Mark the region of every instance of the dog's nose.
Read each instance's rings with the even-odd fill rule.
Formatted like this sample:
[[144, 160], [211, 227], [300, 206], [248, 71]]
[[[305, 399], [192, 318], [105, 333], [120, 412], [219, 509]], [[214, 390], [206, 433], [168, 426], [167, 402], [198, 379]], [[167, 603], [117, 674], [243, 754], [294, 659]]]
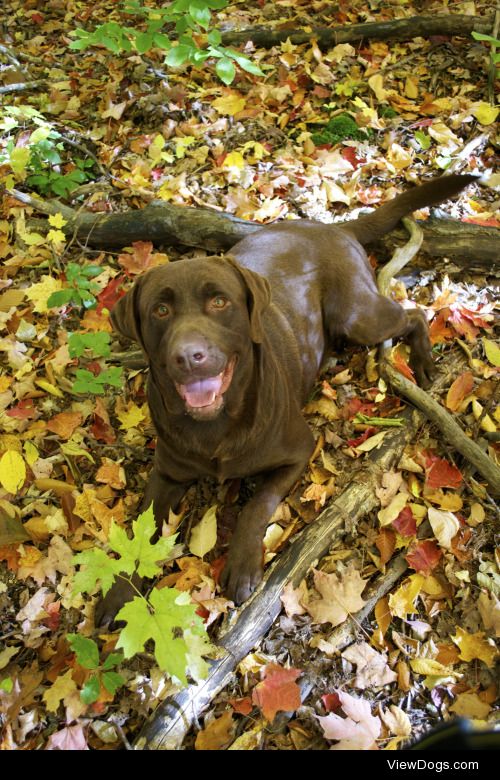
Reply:
[[208, 355], [206, 347], [199, 342], [190, 342], [178, 347], [174, 355], [174, 359], [179, 368], [186, 370], [193, 370], [200, 367], [206, 362]]

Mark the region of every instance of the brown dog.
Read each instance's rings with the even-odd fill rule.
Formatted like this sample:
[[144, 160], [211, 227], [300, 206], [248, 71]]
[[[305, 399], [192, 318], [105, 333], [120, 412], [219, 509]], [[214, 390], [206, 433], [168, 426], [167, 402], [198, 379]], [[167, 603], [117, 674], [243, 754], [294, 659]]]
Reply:
[[[373, 345], [390, 338], [405, 338], [411, 346], [411, 363], [420, 384], [427, 385], [432, 377], [433, 367], [426, 321], [418, 310], [406, 311], [397, 303], [380, 295], [362, 245], [393, 229], [401, 217], [418, 208], [433, 205], [453, 195], [476, 178], [471, 175], [442, 177], [402, 194], [373, 213], [337, 227], [300, 219], [269, 226], [235, 245], [230, 256], [179, 261], [153, 269], [142, 276], [113, 309], [112, 320], [117, 331], [139, 342], [149, 362], [148, 400], [158, 436], [154, 465], [141, 506], [152, 504], [159, 524], [178, 503], [190, 482], [201, 476], [225, 478], [257, 476], [255, 495], [241, 511], [221, 581], [228, 596], [239, 604], [248, 598], [262, 577], [262, 537], [271, 515], [303, 471], [314, 447], [314, 439], [301, 413], [329, 344], [340, 337], [362, 345]], [[97, 623], [107, 623], [133, 594], [128, 587], [117, 583], [97, 607]]]

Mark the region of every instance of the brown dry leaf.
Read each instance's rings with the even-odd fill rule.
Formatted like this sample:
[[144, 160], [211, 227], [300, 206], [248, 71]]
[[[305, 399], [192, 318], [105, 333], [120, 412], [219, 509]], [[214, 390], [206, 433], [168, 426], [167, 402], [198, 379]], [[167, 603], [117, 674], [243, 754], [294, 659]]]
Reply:
[[392, 616], [389, 607], [389, 600], [387, 596], [383, 596], [377, 603], [374, 610], [377, 623], [383, 637], [388, 629], [392, 619]]
[[376, 538], [375, 543], [380, 554], [380, 563], [383, 567], [390, 560], [394, 551], [396, 542], [396, 534], [392, 529], [382, 528]]
[[302, 580], [298, 588], [294, 588], [293, 583], [289, 583], [284, 587], [283, 592], [280, 598], [283, 604], [288, 617], [305, 614], [306, 610], [301, 603], [304, 599], [307, 593], [307, 585], [305, 580]]
[[227, 710], [218, 718], [212, 721], [202, 730], [198, 734], [195, 741], [195, 750], [221, 750], [227, 747], [231, 742], [233, 738], [235, 729], [235, 725], [232, 710]]
[[122, 465], [106, 457], [102, 457], [102, 464], [98, 470], [95, 478], [97, 482], [106, 484], [115, 489], [123, 489], [126, 485], [126, 480], [125, 471]]
[[494, 593], [489, 593], [482, 591], [478, 598], [477, 605], [485, 628], [488, 632], [491, 628], [494, 632], [496, 637], [500, 637], [500, 601]]
[[342, 657], [357, 666], [357, 671], [354, 686], [362, 690], [370, 687], [378, 688], [391, 683], [397, 679], [397, 674], [388, 667], [387, 659], [385, 655], [375, 651], [366, 641], [347, 648], [342, 654]]
[[344, 622], [349, 614], [355, 613], [364, 606], [365, 602], [360, 596], [366, 585], [367, 581], [362, 579], [358, 570], [351, 567], [340, 578], [335, 574], [326, 574], [318, 570], [314, 570], [314, 587], [320, 593], [322, 598], [303, 604], [315, 623], [330, 622], [334, 627]]

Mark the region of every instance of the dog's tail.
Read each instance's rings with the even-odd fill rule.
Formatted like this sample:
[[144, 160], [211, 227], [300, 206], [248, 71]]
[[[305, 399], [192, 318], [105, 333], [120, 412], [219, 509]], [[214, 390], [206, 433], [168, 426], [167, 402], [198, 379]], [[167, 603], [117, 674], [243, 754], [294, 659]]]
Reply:
[[394, 229], [401, 218], [414, 211], [424, 207], [436, 205], [457, 194], [470, 183], [478, 179], [478, 175], [470, 174], [452, 174], [439, 177], [405, 192], [379, 208], [372, 214], [362, 216], [355, 220], [343, 224], [342, 228], [354, 236], [363, 245], [375, 240]]

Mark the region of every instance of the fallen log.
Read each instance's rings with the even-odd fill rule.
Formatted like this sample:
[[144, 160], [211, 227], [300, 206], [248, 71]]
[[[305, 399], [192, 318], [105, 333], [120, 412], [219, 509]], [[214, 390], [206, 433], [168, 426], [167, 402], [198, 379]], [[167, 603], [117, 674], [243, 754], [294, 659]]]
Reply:
[[[240, 610], [236, 620], [216, 642], [222, 648], [220, 656], [212, 665], [207, 680], [188, 686], [176, 695], [164, 701], [143, 728], [134, 745], [135, 749], [178, 749], [190, 727], [214, 698], [231, 680], [237, 665], [269, 630], [281, 610], [280, 596], [285, 585], [290, 581], [298, 585], [313, 564], [327, 553], [332, 544], [348, 530], [353, 532], [358, 521], [380, 504], [374, 492], [379, 475], [397, 463], [405, 446], [414, 436], [421, 418], [418, 412], [406, 408], [404, 413], [405, 427], [388, 430], [381, 446], [347, 487], [320, 515], [317, 519], [297, 535], [290, 547], [280, 554], [249, 601]], [[388, 589], [394, 585], [394, 577], [388, 577]], [[386, 591], [377, 588], [375, 592], [381, 596]], [[401, 574], [403, 570], [399, 561], [396, 570]], [[371, 606], [377, 602], [372, 593]], [[352, 633], [346, 629], [346, 636], [351, 637]]]
[[[60, 211], [68, 222], [63, 228], [69, 240], [73, 236], [86, 245], [102, 249], [119, 249], [138, 241], [151, 241], [156, 245], [174, 245], [179, 244], [192, 247], [201, 247], [211, 252], [227, 251], [239, 241], [254, 232], [264, 229], [265, 225], [238, 218], [228, 213], [209, 209], [174, 205], [161, 201], [154, 201], [143, 209], [110, 214], [79, 212], [55, 201], [43, 201], [15, 190], [10, 193], [19, 200], [32, 206], [42, 213], [54, 214]], [[449, 219], [431, 219], [418, 222], [424, 234], [422, 249], [431, 256], [445, 256], [465, 267], [489, 271], [498, 260], [500, 244], [500, 229]], [[398, 228], [382, 239], [379, 244], [392, 250], [395, 241], [407, 239], [405, 229]]]
[[255, 46], [269, 48], [289, 40], [296, 45], [306, 43], [314, 39], [321, 48], [329, 48], [341, 43], [358, 43], [364, 40], [391, 40], [396, 41], [409, 40], [416, 37], [447, 36], [469, 37], [473, 31], [488, 34], [492, 32], [494, 21], [493, 16], [483, 17], [449, 14], [451, 15], [417, 16], [389, 21], [373, 22], [329, 28], [321, 27], [314, 27], [309, 31], [293, 29], [288, 26], [278, 30], [256, 27], [235, 32], [231, 31], [222, 34], [222, 45], [239, 45], [252, 41]]

